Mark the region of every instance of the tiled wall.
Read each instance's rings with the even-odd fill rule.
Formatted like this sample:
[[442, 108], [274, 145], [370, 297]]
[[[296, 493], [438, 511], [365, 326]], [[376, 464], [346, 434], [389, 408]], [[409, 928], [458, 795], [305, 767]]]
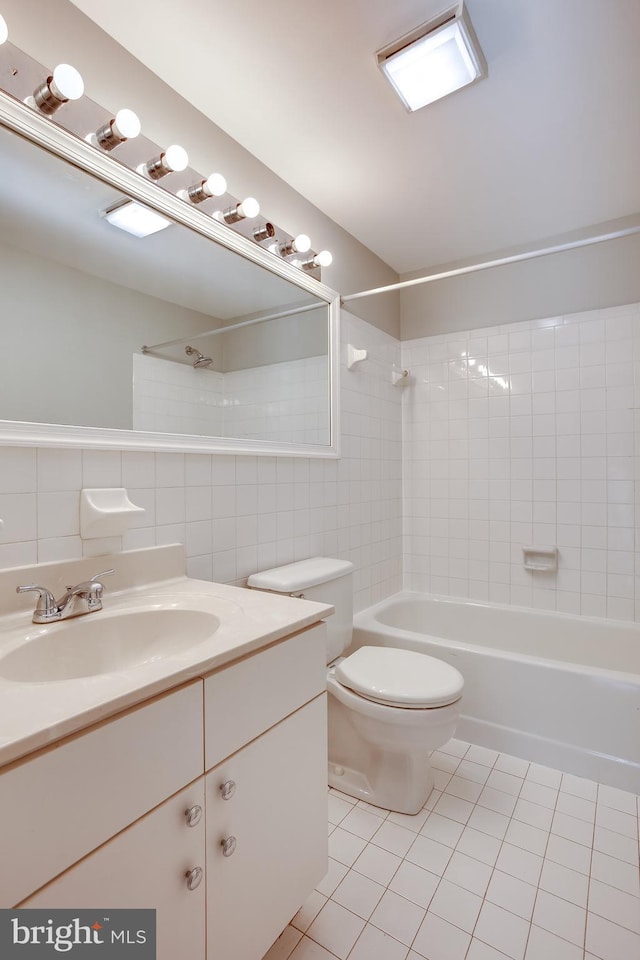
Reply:
[[[343, 457], [339, 461], [197, 454], [193, 455], [0, 447], [0, 517], [5, 521], [0, 533], [0, 568], [136, 547], [173, 542], [185, 542], [190, 576], [238, 583], [256, 570], [314, 555], [338, 556], [355, 562], [356, 605], [358, 609], [400, 589], [402, 558], [401, 513], [401, 392], [391, 384], [391, 367], [399, 361], [399, 342], [346, 312], [342, 319], [342, 340], [368, 349], [370, 359], [351, 372], [342, 364], [342, 413]], [[147, 512], [121, 541], [84, 541], [79, 538], [79, 493], [82, 487], [122, 486], [127, 487], [133, 501]]]
[[[640, 304], [403, 342], [401, 363], [411, 371], [412, 379], [404, 391], [405, 588], [619, 619], [640, 619], [640, 567], [636, 553], [640, 464], [636, 457], [640, 384]], [[522, 565], [522, 546], [535, 545], [558, 546], [560, 564], [556, 574], [528, 572]]]

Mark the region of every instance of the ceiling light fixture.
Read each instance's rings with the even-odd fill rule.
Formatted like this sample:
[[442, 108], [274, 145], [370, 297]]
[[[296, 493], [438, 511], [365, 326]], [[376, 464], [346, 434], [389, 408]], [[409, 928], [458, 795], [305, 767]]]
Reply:
[[412, 31], [377, 53], [378, 64], [409, 111], [415, 111], [461, 88], [487, 76], [487, 64], [462, 0], [456, 6]]
[[128, 199], [117, 202], [100, 213], [109, 223], [137, 237], [144, 237], [160, 231], [171, 225], [172, 221], [169, 220], [143, 205]]
[[122, 109], [117, 112], [115, 117], [98, 129], [94, 134], [90, 134], [86, 139], [91, 143], [109, 152], [128, 139], [134, 139], [140, 134], [141, 126], [139, 119], [135, 113], [128, 109]]
[[71, 100], [79, 100], [84, 94], [84, 82], [79, 72], [73, 67], [67, 64], [59, 64], [53, 71], [52, 75], [42, 82], [35, 90], [32, 97], [27, 98], [26, 102], [31, 106], [36, 106], [44, 115], [51, 116], [62, 106]]
[[146, 162], [138, 167], [137, 171], [147, 176], [153, 180], [158, 180], [170, 173], [184, 171], [188, 165], [188, 154], [180, 145], [172, 145], [159, 155]]
[[218, 173], [212, 173], [206, 180], [202, 180], [178, 192], [178, 196], [194, 204], [200, 203], [212, 197], [218, 197], [224, 195], [227, 191], [227, 183], [225, 177]]
[[216, 219], [224, 222], [228, 224], [236, 223], [243, 219], [247, 218], [251, 219], [258, 216], [260, 209], [258, 201], [254, 197], [249, 197], [224, 211], [216, 211], [212, 216]]
[[6, 42], [8, 38], [8, 27], [6, 21], [0, 13], [0, 45]]

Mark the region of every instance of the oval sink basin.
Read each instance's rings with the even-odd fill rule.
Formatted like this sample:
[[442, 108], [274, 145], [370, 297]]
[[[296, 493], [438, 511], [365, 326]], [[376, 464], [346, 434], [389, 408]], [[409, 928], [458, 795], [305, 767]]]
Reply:
[[0, 675], [6, 679], [26, 683], [61, 681], [119, 672], [135, 666], [154, 662], [181, 653], [211, 637], [220, 625], [220, 619], [210, 612], [179, 608], [128, 611], [104, 616], [96, 614], [75, 618], [50, 626], [35, 628], [32, 636], [27, 637], [26, 642], [0, 659]]

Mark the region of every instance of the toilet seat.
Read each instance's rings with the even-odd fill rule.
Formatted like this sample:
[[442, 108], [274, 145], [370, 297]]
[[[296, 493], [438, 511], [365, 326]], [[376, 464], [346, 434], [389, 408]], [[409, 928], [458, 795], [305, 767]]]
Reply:
[[366, 699], [386, 705], [413, 709], [426, 709], [446, 706], [455, 702], [462, 696], [464, 681], [458, 670], [444, 662], [419, 652], [396, 648], [364, 646], [339, 662], [335, 668], [335, 679], [344, 686]]

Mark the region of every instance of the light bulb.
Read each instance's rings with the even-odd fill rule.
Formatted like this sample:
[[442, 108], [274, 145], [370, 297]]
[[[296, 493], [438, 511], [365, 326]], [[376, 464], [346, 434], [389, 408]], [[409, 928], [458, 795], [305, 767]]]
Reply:
[[73, 67], [67, 64], [59, 64], [54, 70], [49, 86], [52, 94], [60, 101], [76, 100], [81, 98], [84, 92], [84, 82], [79, 72]]
[[25, 102], [36, 107], [47, 116], [51, 116], [64, 104], [71, 100], [77, 100], [81, 98], [84, 92], [84, 84], [81, 76], [75, 68], [67, 64], [59, 64], [54, 70], [52, 76], [44, 80], [36, 89], [31, 98], [27, 98]]
[[231, 224], [236, 223], [245, 218], [254, 218], [259, 214], [260, 208], [258, 201], [251, 197], [249, 197], [224, 211], [216, 211], [212, 216], [216, 219]]
[[200, 181], [183, 190], [178, 191], [178, 196], [187, 201], [196, 204], [200, 203], [214, 196], [221, 196], [225, 194], [227, 189], [227, 183], [225, 178], [221, 174], [213, 173], [205, 180]]
[[163, 154], [162, 161], [163, 165], [168, 172], [182, 172], [188, 165], [188, 154], [180, 145], [170, 145]]
[[237, 209], [242, 218], [249, 218], [249, 219], [257, 217], [260, 211], [260, 207], [258, 201], [252, 197], [247, 197], [239, 204]]
[[304, 253], [310, 250], [311, 246], [311, 240], [306, 234], [300, 234], [292, 240], [280, 245], [279, 251], [280, 255], [284, 257], [289, 256], [294, 253]]
[[140, 134], [141, 126], [138, 116], [131, 110], [124, 108], [117, 112], [114, 120], [111, 125], [113, 131], [121, 140], [134, 139]]
[[6, 21], [0, 13], [0, 45], [7, 41], [8, 37], [8, 27]]
[[322, 250], [315, 256], [314, 260], [317, 266], [323, 267], [327, 267], [331, 265], [333, 261], [333, 256], [331, 252], [327, 250]]

